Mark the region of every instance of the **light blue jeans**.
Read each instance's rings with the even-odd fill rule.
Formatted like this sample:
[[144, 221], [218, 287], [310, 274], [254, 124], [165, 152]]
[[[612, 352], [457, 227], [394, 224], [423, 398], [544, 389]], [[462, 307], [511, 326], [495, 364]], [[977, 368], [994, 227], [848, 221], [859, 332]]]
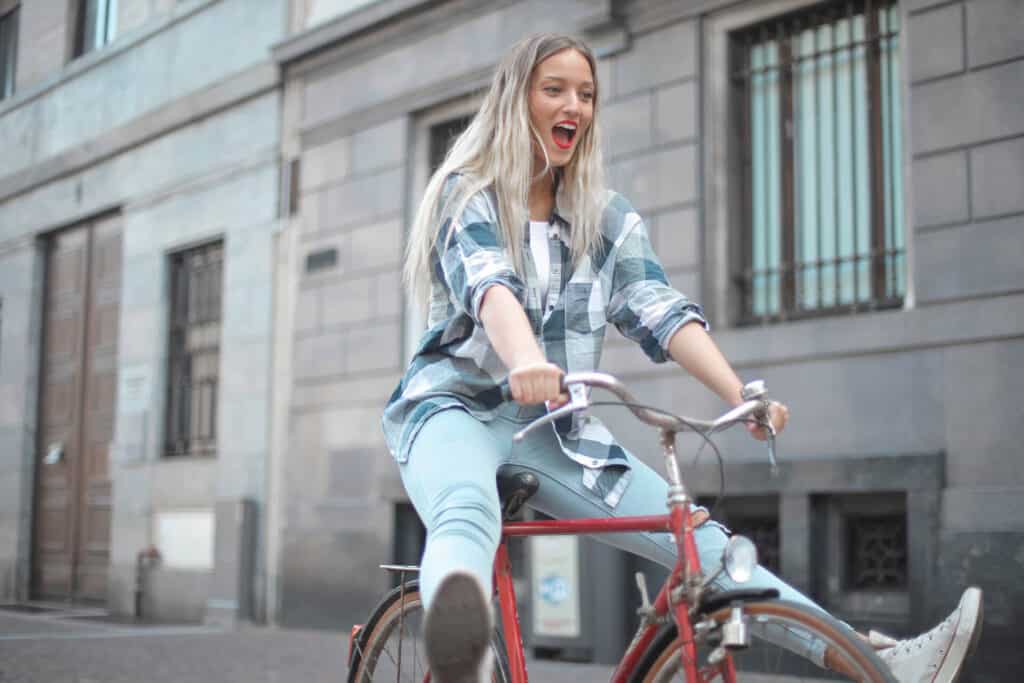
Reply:
[[[512, 435], [539, 414], [538, 408], [507, 404], [492, 422], [483, 423], [461, 409], [447, 409], [429, 418], [415, 438], [407, 462], [400, 465], [401, 478], [411, 501], [427, 529], [427, 539], [420, 572], [420, 592], [428, 607], [442, 578], [454, 570], [464, 570], [476, 576], [489, 595], [491, 590], [493, 561], [500, 540], [501, 514], [495, 481], [498, 467], [507, 465], [534, 473], [540, 480], [539, 492], [528, 501], [530, 506], [554, 518], [612, 517], [665, 514], [668, 484], [651, 468], [630, 454], [633, 478], [617, 506], [612, 509], [582, 485], [582, 466], [563, 455], [552, 429], [545, 427], [530, 433], [521, 443], [513, 444]], [[671, 568], [676, 562], [675, 544], [671, 534], [637, 532], [593, 536], [603, 542]], [[738, 586], [723, 572], [715, 581], [716, 589], [775, 588], [783, 599], [821, 609], [814, 602], [764, 568], [758, 566], [751, 581]], [[694, 531], [702, 568], [718, 567], [728, 536], [725, 528], [710, 520]], [[774, 632], [757, 634], [822, 666], [825, 644], [799, 631], [778, 629]]]

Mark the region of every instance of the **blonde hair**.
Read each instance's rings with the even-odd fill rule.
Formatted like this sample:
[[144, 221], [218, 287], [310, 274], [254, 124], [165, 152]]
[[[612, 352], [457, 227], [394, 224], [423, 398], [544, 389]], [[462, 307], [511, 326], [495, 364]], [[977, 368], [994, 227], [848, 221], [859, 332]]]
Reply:
[[[458, 137], [440, 166], [431, 177], [415, 217], [407, 246], [404, 280], [414, 300], [426, 305], [430, 290], [431, 254], [441, 228], [447, 218], [453, 219], [446, 239], [450, 239], [455, 223], [472, 196], [491, 187], [497, 199], [499, 235], [518, 274], [524, 274], [523, 231], [529, 220], [528, 198], [531, 185], [536, 177], [533, 172], [534, 142], [545, 154], [544, 174], [552, 171], [540, 133], [531, 125], [528, 100], [530, 84], [536, 66], [552, 55], [569, 49], [576, 50], [589, 62], [594, 82], [593, 116], [568, 164], [557, 172], [557, 205], [561, 214], [570, 222], [570, 250], [574, 266], [599, 243], [600, 220], [607, 198], [604, 182], [600, 135], [597, 116], [599, 89], [595, 56], [583, 42], [568, 35], [544, 33], [531, 36], [517, 43], [501, 61], [479, 110], [465, 131]], [[453, 173], [462, 174], [442, 203], [447, 178]]]

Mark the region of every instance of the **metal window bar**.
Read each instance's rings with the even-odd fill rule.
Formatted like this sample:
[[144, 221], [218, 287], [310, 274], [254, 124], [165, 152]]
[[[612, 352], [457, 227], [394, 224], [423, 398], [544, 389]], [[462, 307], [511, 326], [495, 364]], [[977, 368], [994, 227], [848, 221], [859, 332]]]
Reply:
[[737, 280], [743, 296], [742, 324], [750, 324], [901, 306], [905, 284], [903, 238], [898, 83], [898, 11], [893, 0], [861, 0], [829, 3], [752, 27], [734, 35], [733, 94], [740, 102], [744, 202], [743, 259]]
[[219, 375], [219, 345], [221, 325], [223, 244], [215, 243], [173, 255], [171, 259], [171, 310], [166, 455], [212, 455], [216, 452]]
[[880, 516], [857, 515], [846, 518], [847, 563], [845, 584], [848, 590], [894, 590], [905, 589], [908, 584], [907, 528], [905, 515], [888, 515]]
[[14, 94], [16, 75], [16, 60], [17, 54], [19, 6], [15, 6], [12, 10], [0, 17], [0, 101]]

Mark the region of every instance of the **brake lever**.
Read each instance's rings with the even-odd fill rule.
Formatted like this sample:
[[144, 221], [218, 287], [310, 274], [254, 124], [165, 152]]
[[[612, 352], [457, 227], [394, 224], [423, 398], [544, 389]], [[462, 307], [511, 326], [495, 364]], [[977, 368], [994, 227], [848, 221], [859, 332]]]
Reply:
[[582, 384], [570, 384], [566, 388], [570, 396], [570, 401], [557, 409], [549, 412], [528, 425], [513, 435], [513, 442], [518, 443], [529, 433], [546, 424], [552, 423], [566, 415], [584, 410], [590, 407], [590, 403], [586, 385]]

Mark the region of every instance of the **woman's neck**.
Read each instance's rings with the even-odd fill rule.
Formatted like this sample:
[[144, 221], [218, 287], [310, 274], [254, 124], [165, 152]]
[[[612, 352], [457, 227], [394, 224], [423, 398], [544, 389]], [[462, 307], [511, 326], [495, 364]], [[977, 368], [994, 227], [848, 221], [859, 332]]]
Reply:
[[544, 174], [531, 185], [528, 200], [528, 204], [530, 219], [536, 221], [548, 221], [554, 208], [555, 199], [553, 174], [549, 172]]

